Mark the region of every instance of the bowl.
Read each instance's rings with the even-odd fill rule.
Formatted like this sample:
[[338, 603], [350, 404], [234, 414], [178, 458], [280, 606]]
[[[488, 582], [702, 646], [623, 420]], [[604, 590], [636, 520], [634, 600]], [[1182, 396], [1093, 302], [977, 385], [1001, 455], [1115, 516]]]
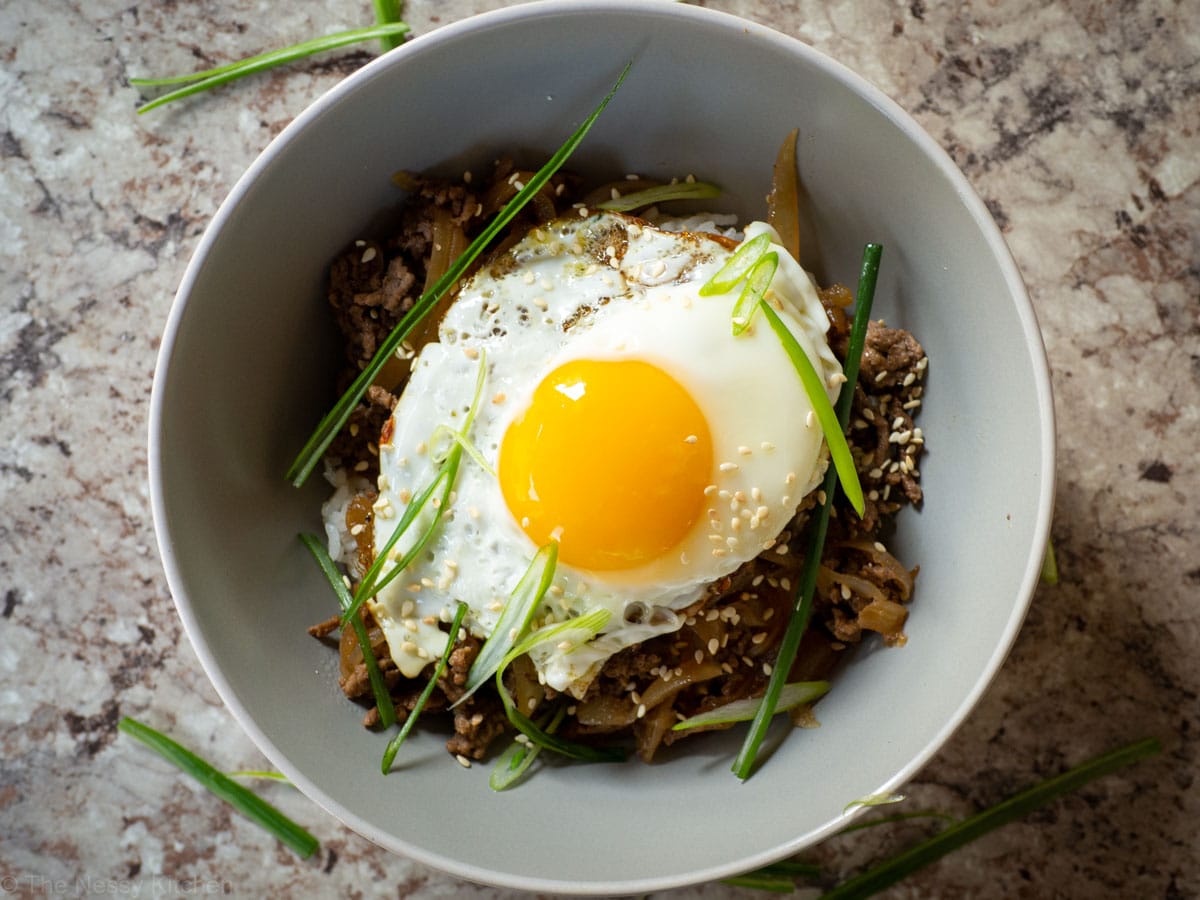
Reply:
[[[153, 388], [149, 456], [154, 515], [165, 571], [187, 633], [221, 698], [259, 747], [302, 791], [355, 831], [384, 847], [468, 880], [530, 890], [582, 894], [637, 894], [730, 876], [795, 853], [846, 825], [850, 801], [894, 789], [913, 776], [963, 721], [1006, 657], [1036, 584], [1053, 497], [1053, 414], [1046, 360], [1032, 308], [1003, 240], [985, 208], [945, 153], [889, 98], [833, 60], [764, 26], [684, 4], [571, 1], [516, 6], [445, 26], [379, 58], [320, 98], [278, 136], [235, 186], [200, 242], [169, 316]], [[332, 596], [296, 535], [319, 529], [322, 479], [295, 490], [282, 474], [333, 396], [337, 348], [322, 288], [330, 257], [397, 203], [394, 170], [482, 171], [500, 151], [545, 158], [573, 130], [632, 59], [629, 77], [568, 165], [580, 172], [708, 176], [725, 189], [712, 208], [762, 218], [774, 155], [785, 133], [800, 127], [799, 164], [811, 198], [827, 278], [853, 284], [864, 241], [885, 245], [875, 315], [917, 334], [931, 358], [921, 424], [928, 438], [922, 509], [903, 511], [891, 546], [903, 561], [922, 566], [903, 648], [861, 647], [817, 708], [820, 729], [791, 732], [745, 784], [729, 772], [741, 729], [688, 741], [667, 762], [548, 766], [513, 791], [489, 790], [489, 764], [463, 769], [444, 752], [442, 735], [418, 734], [386, 779], [377, 770], [385, 738], [361, 728], [361, 709], [345, 700], [336, 685], [336, 655], [305, 632], [331, 613]]]

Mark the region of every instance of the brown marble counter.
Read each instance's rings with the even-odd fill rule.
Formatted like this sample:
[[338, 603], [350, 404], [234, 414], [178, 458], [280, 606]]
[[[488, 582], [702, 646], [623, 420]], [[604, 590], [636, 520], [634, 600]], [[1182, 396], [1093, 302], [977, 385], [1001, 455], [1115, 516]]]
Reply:
[[[370, 845], [283, 784], [262, 791], [323, 841], [319, 856], [305, 862], [114, 731], [121, 714], [143, 717], [226, 768], [258, 768], [265, 761], [219, 702], [182, 633], [155, 553], [145, 474], [147, 405], [157, 346], [173, 293], [201, 231], [238, 175], [296, 112], [368, 57], [345, 50], [140, 119], [127, 76], [204, 67], [307, 36], [370, 23], [370, 3], [300, 3], [11, 0], [0, 5], [0, 689], [0, 891], [30, 896], [120, 893], [141, 895], [507, 897], [507, 892], [467, 885]], [[711, 0], [708, 4], [778, 27], [856, 68], [909, 110], [958, 161], [1006, 234], [1036, 305], [1052, 364], [1061, 438], [1055, 538], [1063, 582], [1040, 589], [1011, 658], [966, 724], [908, 789], [912, 807], [967, 814], [1087, 757], [1140, 736], [1160, 736], [1164, 754], [1087, 788], [952, 855], [892, 891], [892, 897], [1200, 897], [1200, 798], [1195, 785], [1200, 727], [1200, 454], [1200, 10], [1192, 0], [1123, 3], [968, 0], [954, 4], [799, 0]], [[836, 874], [924, 835], [916, 824], [835, 839], [815, 854]], [[408, 17], [418, 34], [499, 2], [411, 0]], [[661, 895], [683, 899], [766, 895], [711, 885]]]

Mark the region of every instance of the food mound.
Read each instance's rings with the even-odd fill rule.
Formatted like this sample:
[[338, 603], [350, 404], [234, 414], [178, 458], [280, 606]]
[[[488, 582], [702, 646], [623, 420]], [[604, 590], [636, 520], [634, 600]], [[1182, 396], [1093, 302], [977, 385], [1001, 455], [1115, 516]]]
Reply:
[[[655, 207], [633, 215], [605, 210], [602, 203], [643, 185], [626, 180], [585, 193], [573, 177], [557, 175], [538, 193], [502, 238], [387, 364], [326, 454], [326, 471], [336, 490], [324, 509], [330, 556], [344, 565], [353, 584], [368, 576], [381, 585], [359, 611], [399, 721], [415, 710], [443, 654], [449, 662], [424, 703], [424, 714], [447, 710], [454, 718], [448, 750], [466, 760], [483, 758], [511, 721], [495, 685], [472, 678], [471, 668], [492, 636], [508, 650], [528, 633], [552, 635], [504, 661], [505, 701], [570, 742], [634, 745], [642, 760], [689, 734], [730, 726], [726, 720], [678, 730], [679, 722], [764, 693], [792, 607], [806, 528], [831, 458], [812, 402], [783, 343], [761, 315], [730, 319], [736, 293], [710, 290], [739, 248], [755, 238], [779, 257], [765, 300], [809, 361], [832, 403], [845, 379], [850, 291], [837, 285], [820, 291], [766, 223], [750, 223], [737, 235], [721, 217], [667, 218]], [[865, 496], [862, 517], [842, 498], [835, 502], [817, 580], [813, 617], [787, 681], [823, 680], [865, 630], [900, 645], [915, 576], [881, 542], [890, 518], [904, 503], [921, 503], [918, 466], [924, 437], [912, 418], [921, 403], [926, 357], [908, 332], [870, 323], [846, 436]], [[485, 184], [404, 175], [410, 195], [395, 231], [382, 240], [357, 241], [332, 262], [328, 296], [346, 347], [345, 385], [356, 377], [407, 310], [443, 275], [454, 258], [531, 176], [501, 161]], [[340, 638], [340, 684], [346, 696], [371, 704], [364, 724], [380, 720], [360, 644], [346, 627]], [[543, 580], [525, 619], [513, 625], [518, 593], [539, 577]], [[339, 627], [335, 617], [310, 630], [324, 638]], [[803, 702], [790, 711], [801, 725], [814, 719]], [[447, 646], [460, 603], [462, 627]]]

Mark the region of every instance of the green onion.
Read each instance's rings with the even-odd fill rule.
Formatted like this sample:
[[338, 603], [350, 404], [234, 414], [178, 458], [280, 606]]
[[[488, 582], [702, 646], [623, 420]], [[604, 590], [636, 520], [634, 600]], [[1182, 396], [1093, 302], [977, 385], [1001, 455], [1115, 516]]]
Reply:
[[821, 873], [820, 867], [812, 864], [789, 861], [781, 861], [744, 874], [723, 880], [724, 884], [779, 893], [791, 893], [795, 891], [795, 878], [818, 878]]
[[838, 831], [836, 835], [843, 835], [881, 825], [926, 818], [932, 818], [954, 823], [955, 818], [947, 813], [934, 810], [924, 810], [907, 813], [898, 813], [864, 822], [852, 824]]
[[[450, 505], [450, 496], [454, 487], [467, 434], [472, 426], [477, 414], [486, 378], [486, 354], [482, 354], [480, 360], [473, 397], [461, 429], [454, 437], [462, 439], [451, 445], [429, 485], [409, 503], [385, 544], [377, 554], [361, 580], [350, 607], [343, 615], [343, 622], [347, 621], [367, 599], [373, 597], [407, 569], [422, 551], [434, 533], [444, 513]], [[379, 575], [393, 548], [441, 486], [441, 492], [433, 506], [434, 512], [424, 531], [405, 555], [392, 568], [383, 579], [379, 581]]]
[[855, 464], [844, 434], [844, 424], [839, 424], [839, 419], [828, 399], [822, 379], [790, 330], [766, 301], [760, 301], [759, 306], [772, 329], [777, 335], [799, 376], [825, 437], [836, 474], [849, 501], [860, 517], [864, 510], [864, 499]]
[[678, 182], [671, 184], [661, 185], [632, 193], [600, 203], [596, 208], [618, 212], [626, 212], [672, 200], [715, 198], [722, 193], [717, 186], [710, 183], [700, 182]]
[[558, 543], [551, 541], [539, 549], [508, 599], [491, 634], [485, 642], [468, 673], [465, 692], [455, 705], [470, 696], [500, 668], [510, 650], [526, 633], [533, 617], [553, 579], [557, 560]]
[[483, 250], [562, 166], [578, 146], [626, 78], [632, 63], [628, 63], [608, 93], [579, 127], [498, 214], [482, 233], [475, 238], [429, 291], [418, 300], [381, 344], [376, 354], [334, 406], [322, 419], [286, 473], [286, 477], [296, 486], [302, 485], [321, 459], [323, 453], [344, 425], [371, 383], [390, 357], [440, 299], [454, 284]]
[[388, 774], [399, 749], [410, 732], [438, 682], [444, 673], [455, 644], [468, 608], [466, 604], [458, 601], [445, 648], [416, 703], [404, 722], [400, 731], [388, 744], [382, 759], [381, 768], [383, 774]]
[[449, 439], [453, 444], [457, 444], [480, 468], [494, 478], [498, 477], [495, 469], [491, 466], [478, 448], [462, 433], [445, 424], [441, 424], [435, 428], [430, 440], [430, 445], [444, 437]]
[[1161, 751], [1161, 744], [1157, 739], [1147, 738], [1109, 752], [1077, 766], [1060, 775], [1042, 782], [976, 815], [947, 827], [934, 836], [845, 882], [823, 896], [822, 900], [846, 900], [868, 897], [883, 890], [938, 859], [997, 828], [1024, 816], [1065, 794], [1081, 787], [1095, 779], [1111, 773]]
[[281, 773], [273, 771], [253, 770], [240, 770], [226, 773], [227, 777], [234, 778], [258, 778], [269, 779], [291, 784], [287, 777]]
[[[350, 620], [358, 641], [364, 660], [381, 723], [386, 729], [396, 722], [394, 706], [375, 657], [366, 628], [360, 615], [354, 615]], [[354, 602], [339, 571], [323, 545], [313, 535], [301, 533], [299, 539], [309, 550], [333, 588], [343, 610], [348, 610]]]
[[845, 806], [843, 812], [844, 814], [861, 807], [871, 807], [887, 805], [903, 802], [906, 798], [903, 794], [881, 794], [869, 795], [859, 799], [852, 801]]
[[143, 743], [196, 780], [207, 789], [283, 842], [303, 858], [311, 856], [319, 847], [319, 841], [311, 834], [264, 800], [230, 779], [193, 753], [159, 732], [129, 717], [123, 717], [118, 724], [118, 729]]
[[495, 674], [496, 688], [510, 723], [534, 744], [574, 759], [593, 762], [623, 761], [626, 754], [622, 748], [599, 748], [564, 740], [539, 727], [523, 712], [517, 709], [509, 692], [503, 683], [503, 674], [508, 664], [537, 645], [549, 641], [559, 642], [569, 631], [580, 631], [590, 639], [602, 629], [610, 617], [610, 613], [601, 607], [582, 616], [543, 627], [516, 644], [505, 656]]
[[1047, 542], [1040, 577], [1042, 582], [1050, 586], [1054, 586], [1058, 584], [1059, 580], [1058, 570], [1055, 553], [1052, 542], [1048, 539]]
[[[376, 23], [380, 25], [386, 25], [400, 23], [403, 13], [404, 0], [373, 0]], [[402, 35], [391, 35], [380, 38], [381, 49], [385, 52], [395, 48], [402, 43]]]
[[[506, 789], [517, 783], [539, 755], [542, 748], [526, 738], [522, 740], [514, 740], [500, 756], [489, 778], [489, 785], [491, 789], [498, 792]], [[553, 734], [566, 716], [566, 705], [559, 704], [544, 726], [545, 733]]]
[[137, 114], [143, 114], [171, 102], [211, 89], [252, 74], [310, 56], [317, 53], [339, 48], [351, 44], [378, 38], [382, 41], [396, 41], [411, 32], [411, 28], [402, 21], [338, 32], [192, 74], [159, 78], [130, 78], [129, 84], [139, 87], [156, 87], [177, 84], [186, 85], [156, 98], [138, 108]]
[[[744, 780], [750, 776], [760, 747], [770, 723], [782, 689], [793, 663], [811, 611], [813, 594], [828, 525], [829, 513], [835, 498], [838, 474], [831, 467], [824, 480], [825, 502], [818, 505], [810, 526], [809, 541], [793, 602], [793, 609], [778, 651], [776, 661], [761, 704], [732, 768], [737, 777]], [[844, 371], [847, 381], [842, 385], [837, 408], [837, 433], [841, 434], [849, 417], [871, 308], [882, 248], [876, 244], [868, 244], [864, 248], [856, 301], [856, 308], [849, 341]]]
[[697, 292], [702, 296], [719, 295], [732, 289], [747, 275], [763, 254], [767, 252], [771, 242], [769, 234], [765, 232], [748, 241], [744, 241], [722, 268], [709, 279]]
[[[762, 701], [761, 697], [739, 699], [683, 720], [672, 726], [673, 730], [679, 731], [709, 725], [732, 723], [750, 720], [754, 718]], [[812, 702], [822, 696], [829, 690], [830, 684], [826, 681], [788, 683], [782, 688], [774, 713], [784, 712], [801, 704]]]
[[758, 304], [764, 302], [764, 297], [778, 267], [778, 253], [769, 251], [758, 259], [747, 277], [745, 285], [734, 307], [732, 315], [732, 334], [739, 337], [749, 327]]

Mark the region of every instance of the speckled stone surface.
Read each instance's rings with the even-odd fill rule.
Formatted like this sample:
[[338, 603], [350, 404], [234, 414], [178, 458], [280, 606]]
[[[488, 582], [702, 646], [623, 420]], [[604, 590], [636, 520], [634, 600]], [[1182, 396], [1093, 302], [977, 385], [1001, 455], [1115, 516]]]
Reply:
[[[508, 897], [514, 894], [466, 884], [371, 846], [284, 785], [267, 784], [262, 792], [321, 838], [321, 854], [304, 862], [114, 730], [121, 714], [142, 717], [226, 768], [259, 768], [265, 761], [222, 707], [181, 631], [156, 555], [146, 485], [145, 420], [156, 351], [174, 289], [203, 228], [238, 175], [295, 113], [368, 57], [349, 50], [139, 119], [127, 76], [201, 68], [282, 43], [370, 22], [370, 3], [314, 0], [283, 4], [246, 0], [152, 3], [133, 0], [10, 0], [0, 4], [0, 747], [0, 891], [19, 895]], [[1012, 655], [974, 714], [909, 788], [909, 806], [965, 815], [1100, 751], [1149, 734], [1163, 739], [1163, 755], [1105, 779], [945, 859], [892, 890], [891, 897], [1200, 897], [1200, 796], [1195, 785], [1200, 727], [1200, 264], [1200, 8], [1192, 0], [1112, 3], [1009, 0], [926, 3], [713, 0], [707, 4], [773, 25], [842, 60], [908, 108], [960, 164], [1004, 231], [1035, 302], [1051, 360], [1059, 420], [1059, 491], [1053, 528], [1063, 582], [1040, 589]], [[836, 839], [813, 854], [835, 877], [927, 833], [920, 823]], [[498, 3], [412, 0], [407, 17], [418, 33]], [[660, 894], [682, 900], [761, 895], [717, 884]]]

